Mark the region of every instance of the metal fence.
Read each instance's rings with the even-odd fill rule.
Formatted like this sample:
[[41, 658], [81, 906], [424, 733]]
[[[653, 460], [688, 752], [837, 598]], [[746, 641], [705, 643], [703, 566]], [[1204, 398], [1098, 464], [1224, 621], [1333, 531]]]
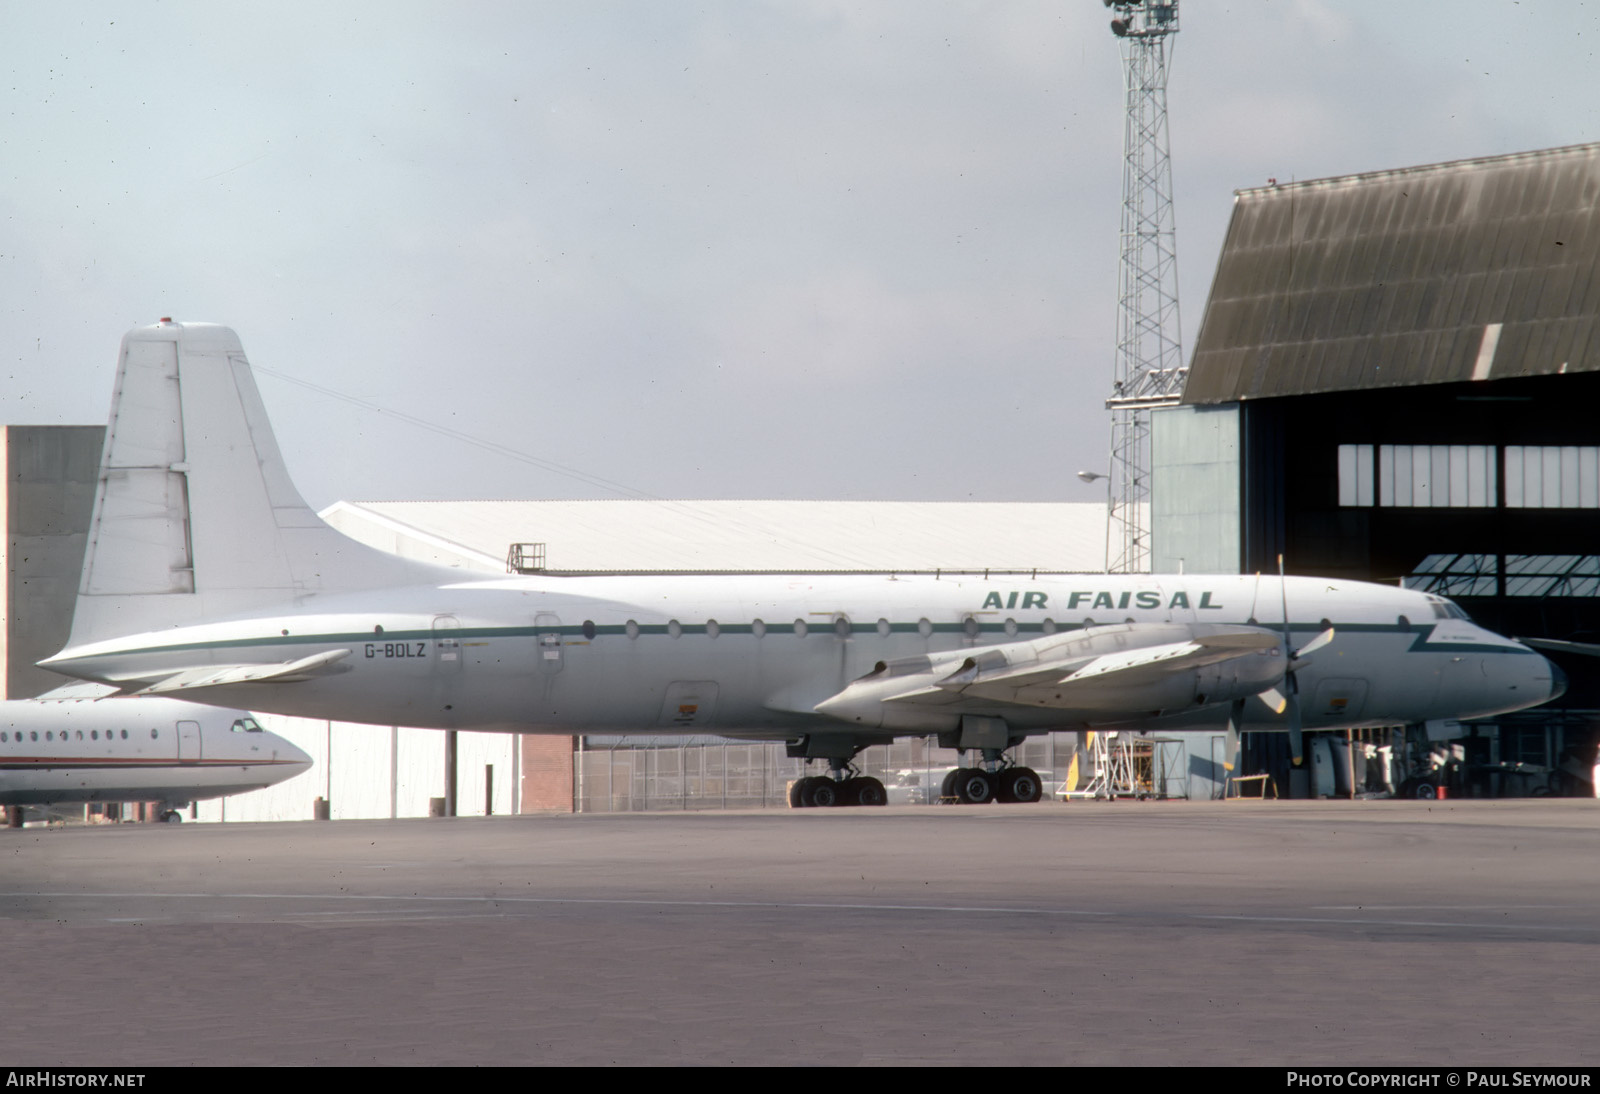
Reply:
[[[823, 774], [825, 766], [786, 757], [784, 745], [728, 742], [704, 738], [583, 738], [573, 760], [578, 812], [609, 812], [768, 808], [787, 808], [789, 784], [805, 774]], [[956, 750], [940, 748], [933, 737], [904, 739], [890, 746], [869, 748], [854, 761], [863, 774], [881, 779], [888, 790], [890, 804], [916, 804], [936, 800], [943, 775], [960, 763]], [[1079, 741], [1076, 733], [1056, 733], [1029, 739], [1014, 752], [1018, 762], [1038, 771], [1049, 795], [1054, 795], [1069, 769]]]

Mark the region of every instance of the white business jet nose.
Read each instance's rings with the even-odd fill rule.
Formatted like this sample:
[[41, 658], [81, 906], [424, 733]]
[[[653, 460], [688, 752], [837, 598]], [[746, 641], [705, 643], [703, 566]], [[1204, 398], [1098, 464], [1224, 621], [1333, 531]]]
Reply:
[[281, 774], [273, 781], [281, 782], [302, 774], [313, 766], [313, 760], [311, 756], [290, 742], [280, 737], [276, 740], [272, 753], [276, 769]]

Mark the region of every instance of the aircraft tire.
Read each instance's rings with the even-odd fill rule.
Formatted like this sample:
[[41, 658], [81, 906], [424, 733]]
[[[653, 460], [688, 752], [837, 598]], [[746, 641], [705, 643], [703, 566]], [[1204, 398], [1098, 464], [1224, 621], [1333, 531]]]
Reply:
[[887, 805], [887, 793], [885, 787], [878, 779], [870, 777], [863, 777], [851, 781], [857, 785], [854, 797], [854, 804], [872, 807]]
[[1421, 800], [1433, 800], [1437, 798], [1437, 791], [1434, 785], [1428, 782], [1419, 782], [1414, 789], [1413, 794], [1416, 799]]
[[827, 777], [818, 776], [816, 784], [811, 788], [810, 796], [810, 804], [820, 808], [829, 808], [844, 804], [843, 784], [838, 783]]
[[799, 794], [800, 806], [805, 808], [814, 807], [818, 804], [815, 799], [814, 792], [819, 782], [829, 781], [819, 776], [806, 776], [797, 783]]
[[963, 770], [958, 768], [946, 773], [941, 783], [939, 796], [941, 800], [956, 797], [956, 782]]
[[998, 794], [1000, 801], [1022, 803], [1034, 803], [1042, 798], [1042, 783], [1036, 772], [1026, 767], [1009, 768], [1001, 774]]
[[792, 783], [789, 788], [788, 797], [790, 808], [801, 808], [805, 806], [803, 798], [803, 791], [809, 776], [804, 776]]
[[991, 802], [995, 799], [995, 777], [980, 768], [961, 769], [960, 777], [957, 781], [957, 791], [962, 804], [983, 804]]

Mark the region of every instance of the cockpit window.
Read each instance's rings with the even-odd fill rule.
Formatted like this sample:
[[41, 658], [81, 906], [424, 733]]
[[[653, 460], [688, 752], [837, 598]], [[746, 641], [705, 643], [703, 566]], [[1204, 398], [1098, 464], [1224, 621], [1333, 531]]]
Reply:
[[1470, 616], [1455, 603], [1441, 597], [1429, 596], [1428, 599], [1430, 603], [1435, 617], [1441, 619], [1456, 619], [1470, 621]]
[[241, 732], [249, 732], [258, 733], [263, 732], [262, 727], [252, 718], [246, 717], [235, 720], [231, 727], [231, 731], [236, 733]]

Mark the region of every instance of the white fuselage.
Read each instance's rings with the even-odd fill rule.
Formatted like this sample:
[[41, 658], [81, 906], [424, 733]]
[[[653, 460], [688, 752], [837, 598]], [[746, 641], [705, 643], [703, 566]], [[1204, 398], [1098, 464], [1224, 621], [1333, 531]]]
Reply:
[[[1332, 626], [1338, 637], [1297, 672], [1306, 729], [1382, 725], [1488, 715], [1544, 702], [1561, 687], [1548, 662], [1527, 647], [1476, 627], [1448, 602], [1410, 590], [1339, 580], [1238, 575], [835, 575], [518, 576], [309, 598], [301, 605], [258, 610], [226, 621], [172, 628], [72, 647], [44, 663], [59, 672], [123, 685], [209, 664], [291, 662], [322, 652], [350, 651], [327, 670], [309, 678], [204, 688], [193, 699], [282, 713], [378, 724], [552, 732], [716, 732], [738, 736], [783, 737], [808, 732], [871, 734], [814, 710], [881, 661], [1003, 644], [1051, 633], [1125, 623], [1233, 624], [1282, 629], [1286, 593], [1291, 649]], [[1103, 724], [1158, 728], [1223, 724], [1228, 708], [1199, 698], [1192, 706], [1107, 717], [1104, 712], [998, 705], [993, 712], [1024, 733]], [[1255, 701], [1244, 712], [1249, 729], [1282, 728], [1282, 717]], [[948, 729], [948, 716], [932, 710], [924, 732]]]
[[245, 711], [206, 707], [164, 698], [123, 698], [7, 701], [0, 704], [0, 805], [13, 806], [69, 802], [156, 801], [177, 804], [252, 790], [282, 782], [310, 768], [311, 758], [285, 739], [260, 729]]

